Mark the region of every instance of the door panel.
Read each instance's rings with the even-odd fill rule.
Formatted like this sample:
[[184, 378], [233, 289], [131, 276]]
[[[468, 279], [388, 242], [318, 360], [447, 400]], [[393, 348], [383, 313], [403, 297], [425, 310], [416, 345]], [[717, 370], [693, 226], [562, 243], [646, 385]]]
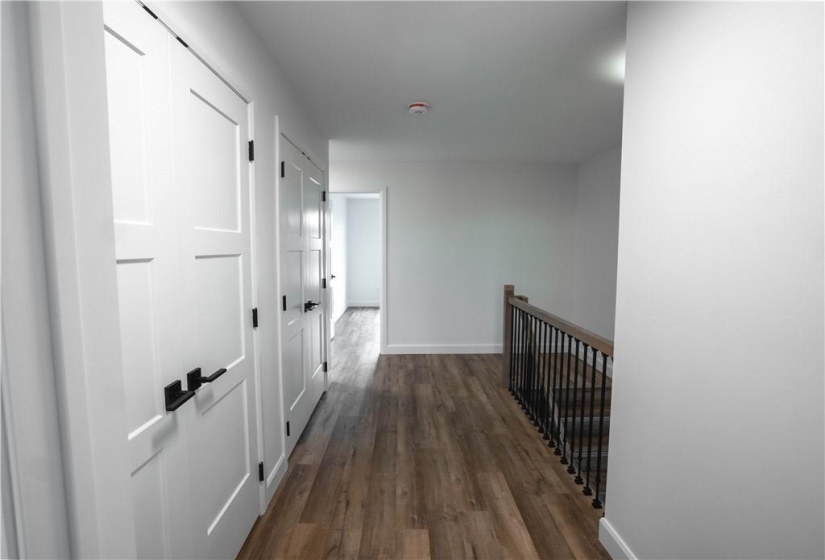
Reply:
[[207, 99], [211, 92], [190, 90], [187, 100], [191, 113], [190, 118], [198, 125], [198, 133], [190, 136], [190, 150], [192, 161], [202, 164], [190, 166], [192, 184], [197, 186], [198, 195], [192, 200], [196, 205], [194, 226], [198, 228], [239, 232], [240, 196], [240, 159], [241, 149], [240, 126]]
[[300, 403], [300, 399], [306, 388], [305, 377], [303, 373], [305, 369], [304, 361], [304, 329], [296, 331], [293, 337], [285, 342], [284, 347], [284, 369], [291, 374], [284, 377], [284, 389], [286, 409], [291, 413]]
[[120, 324], [129, 447], [138, 556], [142, 558], [184, 557], [192, 554], [187, 447], [181, 421], [165, 411], [162, 388], [181, 375], [182, 360], [175, 343], [180, 326], [177, 310], [178, 280], [174, 186], [170, 93], [171, 38], [136, 3], [112, 4], [103, 5], [112, 182]]
[[257, 439], [255, 385], [252, 342], [251, 255], [249, 164], [246, 160], [248, 106], [185, 48], [173, 50], [175, 104], [177, 212], [181, 279], [187, 288], [181, 296], [185, 306], [187, 370], [200, 367], [205, 377], [225, 368], [226, 373], [198, 389], [191, 412], [190, 449], [192, 487], [210, 490], [192, 493], [195, 552], [201, 558], [232, 558], [238, 553], [258, 514]]
[[194, 259], [195, 295], [194, 307], [199, 338], [211, 342], [200, 347], [198, 364], [207, 375], [223, 367], [227, 367], [244, 359], [245, 351], [243, 322], [245, 317], [243, 301], [243, 267], [240, 255], [207, 257], [199, 256]]
[[[139, 558], [163, 558], [169, 556], [170, 545], [168, 535], [165, 528], [169, 522], [169, 514], [166, 507], [163, 493], [164, 481], [164, 462], [162, 456], [146, 462], [132, 473], [132, 481], [133, 495], [141, 499], [135, 501], [135, 527], [137, 539], [137, 554]], [[154, 534], [155, 538], [146, 538]]]
[[118, 263], [117, 268], [124, 379], [126, 395], [127, 429], [129, 433], [134, 433], [154, 421], [163, 414], [161, 394], [156, 388], [164, 386], [156, 347], [159, 334], [156, 328], [157, 322], [157, 311], [155, 307], [155, 296], [156, 288], [153, 284], [156, 266], [154, 259], [132, 261], [126, 260]]
[[[110, 21], [122, 34], [107, 26], [104, 35], [108, 72], [118, 80], [117, 90], [109, 99], [110, 132], [114, 219], [119, 221], [149, 223], [151, 202], [149, 149], [152, 130], [145, 126], [147, 106], [151, 102], [153, 83], [158, 77], [154, 75], [148, 64], [163, 56], [162, 38], [156, 38], [157, 45], [146, 46], [134, 23], [115, 21]], [[125, 37], [144, 45], [145, 52]]]

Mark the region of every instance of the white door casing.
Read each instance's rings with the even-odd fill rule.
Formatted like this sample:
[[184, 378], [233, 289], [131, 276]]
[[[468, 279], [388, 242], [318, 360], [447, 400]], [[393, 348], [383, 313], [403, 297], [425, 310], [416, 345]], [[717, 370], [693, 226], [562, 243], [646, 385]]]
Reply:
[[[104, 9], [110, 116], [113, 193], [124, 372], [132, 454], [132, 476], [138, 556], [222, 558], [236, 556], [259, 512], [258, 451], [251, 300], [250, 164], [247, 160], [249, 106], [135, 3], [107, 4]], [[225, 369], [214, 380], [199, 387], [193, 399], [171, 413], [165, 410], [161, 388], [177, 379], [188, 389], [187, 372], [197, 368], [203, 378]]]
[[285, 418], [289, 426], [286, 442], [287, 457], [306, 426], [310, 416], [325, 389], [324, 367], [325, 347], [325, 298], [322, 283], [325, 264], [325, 206], [322, 195], [324, 182], [323, 173], [282, 136], [281, 140], [282, 176], [280, 183], [281, 264], [282, 312], [283, 391]]

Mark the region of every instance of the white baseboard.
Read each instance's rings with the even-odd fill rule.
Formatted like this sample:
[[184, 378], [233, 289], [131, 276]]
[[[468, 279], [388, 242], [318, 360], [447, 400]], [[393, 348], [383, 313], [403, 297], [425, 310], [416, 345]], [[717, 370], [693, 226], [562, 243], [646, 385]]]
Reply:
[[599, 523], [599, 540], [613, 560], [636, 560], [637, 557], [628, 546], [615, 529], [606, 518], [602, 518]]
[[347, 303], [347, 307], [380, 307], [380, 302], [376, 301], [351, 301]]
[[434, 345], [418, 345], [394, 344], [387, 346], [384, 353], [389, 354], [494, 354], [502, 352], [502, 344], [486, 344]]

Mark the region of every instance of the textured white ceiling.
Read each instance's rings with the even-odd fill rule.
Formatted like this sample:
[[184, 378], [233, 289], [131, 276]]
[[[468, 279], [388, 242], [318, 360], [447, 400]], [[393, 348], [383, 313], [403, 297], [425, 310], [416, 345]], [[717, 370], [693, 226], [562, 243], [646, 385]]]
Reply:
[[[624, 53], [626, 2], [333, 2], [240, 2], [240, 10], [303, 101], [304, 106], [322, 133], [329, 137], [331, 161], [486, 161], [576, 163], [620, 143], [623, 85], [615, 70]], [[433, 107], [427, 116], [407, 115], [406, 106], [413, 101], [426, 101]]]

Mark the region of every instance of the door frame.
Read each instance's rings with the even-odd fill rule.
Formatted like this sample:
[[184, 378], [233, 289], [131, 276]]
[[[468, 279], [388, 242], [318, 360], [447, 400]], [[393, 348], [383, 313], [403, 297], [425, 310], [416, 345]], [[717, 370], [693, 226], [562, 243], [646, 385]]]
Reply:
[[[385, 354], [387, 350], [388, 338], [388, 318], [389, 314], [388, 303], [388, 257], [388, 237], [387, 233], [388, 213], [388, 186], [384, 185], [360, 186], [335, 186], [329, 185], [329, 194], [379, 194], [380, 249], [381, 287], [379, 315], [380, 327], [380, 339], [379, 350], [381, 354]], [[331, 310], [328, 310], [327, 321], [328, 331], [330, 327]]]
[[135, 557], [136, 550], [125, 411], [125, 393], [123, 377], [109, 373], [121, 369], [121, 352], [115, 250], [108, 129], [108, 114], [102, 4], [35, 3], [31, 5], [32, 59], [43, 209], [52, 334], [68, 512], [73, 557]]

